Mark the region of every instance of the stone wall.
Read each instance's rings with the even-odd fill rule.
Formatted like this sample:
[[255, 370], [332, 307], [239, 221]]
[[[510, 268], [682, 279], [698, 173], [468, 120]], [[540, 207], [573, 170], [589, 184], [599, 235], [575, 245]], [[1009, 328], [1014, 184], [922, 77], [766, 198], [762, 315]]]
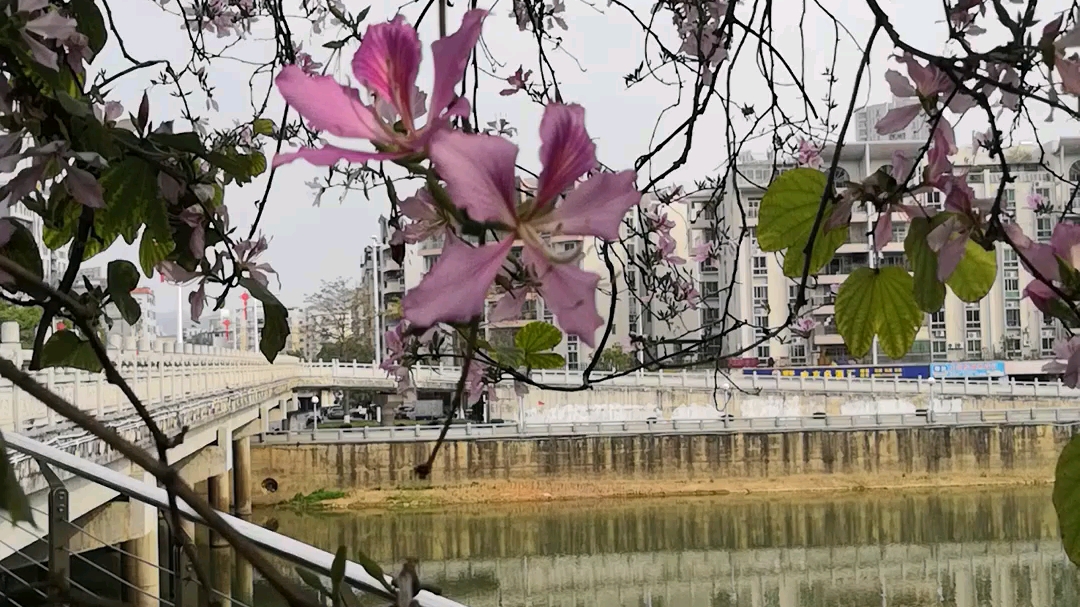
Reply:
[[[440, 448], [430, 485], [461, 485], [479, 481], [561, 481], [646, 480], [715, 482], [717, 491], [723, 489], [724, 483], [750, 479], [805, 479], [823, 475], [857, 484], [862, 482], [881, 483], [912, 476], [958, 480], [1013, 478], [1020, 482], [1051, 479], [1058, 454], [1075, 430], [1064, 426], [1007, 425], [978, 427], [937, 427], [855, 431], [812, 430], [808, 431], [615, 436], [449, 441]], [[253, 491], [257, 502], [270, 503], [321, 489], [386, 489], [417, 485], [412, 469], [427, 458], [433, 443], [252, 445]], [[265, 488], [272, 485], [277, 490], [270, 494]]]

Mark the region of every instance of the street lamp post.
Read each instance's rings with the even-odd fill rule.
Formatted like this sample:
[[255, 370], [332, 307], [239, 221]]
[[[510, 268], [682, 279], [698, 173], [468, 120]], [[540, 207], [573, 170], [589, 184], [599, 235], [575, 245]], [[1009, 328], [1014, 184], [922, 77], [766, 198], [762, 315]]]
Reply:
[[382, 361], [381, 343], [382, 339], [380, 308], [381, 296], [380, 298], [381, 268], [381, 244], [376, 236], [372, 236], [372, 252], [373, 270], [372, 274], [373, 290], [373, 330], [374, 362], [376, 366], [380, 366]]
[[312, 396], [313, 410], [313, 431], [318, 431], [319, 413], [319, 404], [320, 400], [318, 396]]
[[930, 377], [928, 380], [929, 388], [929, 401], [927, 415], [928, 423], [934, 423], [934, 388], [936, 381], [934, 377]]

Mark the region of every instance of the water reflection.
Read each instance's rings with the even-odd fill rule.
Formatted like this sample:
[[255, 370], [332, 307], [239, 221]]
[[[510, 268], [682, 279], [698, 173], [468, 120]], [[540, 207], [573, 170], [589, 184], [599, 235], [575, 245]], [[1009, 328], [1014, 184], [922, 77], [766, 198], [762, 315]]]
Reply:
[[1061, 550], [1049, 489], [1023, 489], [960, 493], [851, 495], [835, 499], [791, 497], [756, 500], [728, 497], [617, 502], [594, 505], [540, 504], [509, 508], [487, 508], [479, 512], [305, 515], [286, 511], [261, 512], [256, 519], [276, 518], [279, 531], [332, 552], [341, 544], [362, 549], [384, 564], [398, 563], [408, 555], [420, 558], [424, 580], [440, 585], [445, 594], [469, 606], [813, 607], [945, 605], [959, 607], [1073, 607], [1080, 599], [1080, 578]]

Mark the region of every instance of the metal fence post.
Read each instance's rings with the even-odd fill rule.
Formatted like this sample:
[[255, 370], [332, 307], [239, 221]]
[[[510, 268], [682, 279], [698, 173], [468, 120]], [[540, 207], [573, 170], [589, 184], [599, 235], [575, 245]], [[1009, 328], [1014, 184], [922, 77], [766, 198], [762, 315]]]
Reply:
[[68, 541], [70, 534], [68, 529], [69, 517], [69, 493], [61, 480], [48, 464], [41, 460], [37, 460], [40, 469], [49, 484], [47, 529], [49, 592], [50, 599], [57, 599], [67, 591], [70, 577], [70, 555], [68, 549]]

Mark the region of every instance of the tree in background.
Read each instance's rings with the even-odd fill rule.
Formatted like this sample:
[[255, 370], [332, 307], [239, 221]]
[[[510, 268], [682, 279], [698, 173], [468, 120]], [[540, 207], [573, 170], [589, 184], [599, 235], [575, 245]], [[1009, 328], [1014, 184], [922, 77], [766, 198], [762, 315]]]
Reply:
[[618, 344], [613, 344], [602, 351], [597, 367], [599, 370], [614, 371], [624, 371], [634, 368], [638, 363], [631, 354], [623, 350], [622, 346]]
[[6, 302], [0, 301], [0, 323], [4, 322], [13, 321], [19, 323], [20, 335], [20, 341], [23, 348], [28, 348], [32, 347], [34, 339], [34, 332], [40, 320], [42, 312], [41, 308], [34, 306], [19, 306]]
[[371, 318], [369, 301], [364, 295], [366, 290], [358, 286], [350, 279], [341, 277], [328, 281], [322, 281], [319, 289], [305, 298], [308, 327], [314, 342], [321, 345], [316, 358], [320, 360], [336, 359], [369, 362], [373, 359], [373, 342], [367, 321]]
[[365, 335], [351, 335], [338, 342], [328, 342], [324, 343], [315, 358], [322, 361], [336, 360], [369, 363], [374, 360], [373, 346], [370, 339]]

